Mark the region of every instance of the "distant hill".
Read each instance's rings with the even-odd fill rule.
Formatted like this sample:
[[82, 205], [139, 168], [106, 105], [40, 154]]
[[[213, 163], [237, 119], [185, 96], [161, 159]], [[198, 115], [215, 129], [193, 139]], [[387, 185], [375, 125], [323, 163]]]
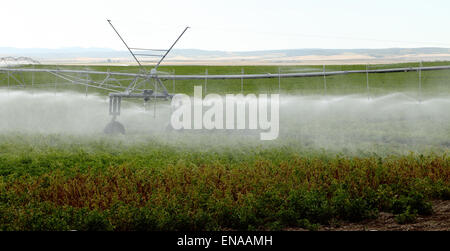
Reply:
[[[254, 62], [279, 63], [300, 63], [330, 61], [361, 62], [370, 61], [408, 61], [421, 59], [428, 60], [450, 60], [450, 48], [433, 48], [398, 48], [376, 49], [300, 49], [278, 50], [250, 51], [214, 51], [194, 49], [174, 49], [168, 56], [167, 61], [177, 63], [210, 62], [217, 63], [221, 62], [226, 63], [250, 63]], [[112, 63], [110, 62], [123, 63], [131, 62], [131, 58], [127, 51], [123, 50], [122, 51], [105, 48], [87, 48], [75, 47], [55, 49], [37, 48], [24, 48], [0, 47], [0, 57], [11, 56], [17, 57], [19, 56], [30, 57], [43, 62], [62, 62], [66, 63], [75, 62]]]
[[55, 49], [41, 48], [22, 48], [4, 47], [0, 47], [0, 56], [26, 56], [41, 59], [69, 58], [85, 57], [94, 58], [123, 57], [128, 55], [128, 52], [124, 51], [118, 51], [106, 48], [90, 48], [72, 47]]

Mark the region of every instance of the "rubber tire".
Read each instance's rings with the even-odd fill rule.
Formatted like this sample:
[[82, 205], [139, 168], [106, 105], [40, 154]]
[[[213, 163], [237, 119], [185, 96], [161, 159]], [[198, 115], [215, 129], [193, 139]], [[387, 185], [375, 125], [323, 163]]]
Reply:
[[105, 127], [104, 132], [106, 134], [125, 134], [125, 127], [120, 123], [116, 121], [112, 121]]

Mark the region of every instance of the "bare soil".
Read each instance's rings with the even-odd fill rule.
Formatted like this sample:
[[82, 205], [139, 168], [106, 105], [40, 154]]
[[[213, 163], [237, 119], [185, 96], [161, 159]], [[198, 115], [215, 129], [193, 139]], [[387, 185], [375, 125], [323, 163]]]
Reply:
[[395, 219], [394, 215], [390, 213], [380, 212], [378, 219], [355, 223], [343, 223], [338, 226], [323, 226], [318, 230], [325, 231], [450, 231], [450, 201], [444, 201], [438, 200], [432, 202], [433, 208], [433, 214], [429, 216], [418, 216], [416, 222], [411, 224], [398, 224]]

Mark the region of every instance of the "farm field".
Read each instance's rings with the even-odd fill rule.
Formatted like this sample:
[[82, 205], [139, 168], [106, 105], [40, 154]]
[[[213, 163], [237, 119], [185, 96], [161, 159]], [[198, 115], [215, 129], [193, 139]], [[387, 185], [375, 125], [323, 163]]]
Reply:
[[[414, 96], [418, 95], [419, 81], [419, 74], [415, 71], [406, 73], [370, 74], [369, 79], [369, 92], [367, 88], [366, 74], [356, 74], [333, 76], [328, 76], [326, 80], [326, 92], [324, 88], [324, 77], [290, 78], [282, 78], [279, 85], [278, 79], [246, 79], [241, 87], [241, 80], [207, 80], [207, 93], [276, 93], [282, 93], [290, 95], [337, 95], [360, 94], [379, 96], [397, 92], [407, 93]], [[159, 70], [168, 74], [185, 75], [202, 75], [207, 73], [211, 75], [218, 74], [252, 74], [281, 73], [324, 72], [323, 66], [239, 66], [187, 66], [161, 66]], [[422, 71], [421, 95], [428, 96], [447, 95], [449, 91], [448, 77], [450, 73], [447, 69], [440, 71]], [[53, 92], [56, 81], [56, 91], [76, 90], [85, 93], [85, 87], [59, 82], [52, 75], [36, 73], [33, 80], [41, 85], [36, 85], [36, 90], [45, 89]], [[420, 63], [397, 63], [399, 64], [371, 65], [325, 65], [325, 71], [337, 71], [366, 70], [366, 66], [370, 70], [395, 68], [418, 67]], [[47, 68], [70, 69], [119, 72], [139, 72], [139, 68], [134, 66], [64, 66], [36, 65], [35, 68]], [[193, 95], [193, 85], [206, 85], [203, 80], [178, 80], [174, 82], [166, 79], [165, 84], [169, 92]], [[423, 67], [450, 65], [450, 62], [422, 62]], [[19, 75], [26, 83], [31, 83], [32, 74]], [[6, 76], [0, 76], [0, 86], [7, 87]], [[91, 75], [90, 78], [94, 80], [102, 80], [103, 75]], [[101, 90], [96, 92], [107, 94]], [[78, 76], [82, 79], [87, 76]], [[126, 77], [117, 77], [118, 80]]]
[[[259, 134], [246, 131], [207, 131], [179, 132], [166, 130], [170, 111], [169, 102], [160, 102], [143, 107], [142, 102], [127, 102], [119, 119], [127, 128], [127, 135], [105, 136], [101, 131], [108, 121], [106, 93], [89, 88], [89, 96], [85, 97], [85, 87], [58, 82], [49, 75], [35, 73], [33, 89], [21, 89], [7, 84], [4, 74], [0, 76], [0, 230], [288, 230], [292, 229], [329, 230], [374, 221], [389, 213], [393, 225], [414, 227], [414, 223], [440, 213], [439, 229], [450, 229], [448, 222], [449, 212], [435, 206], [450, 201], [450, 70], [421, 72], [420, 88], [418, 72], [379, 74], [369, 74], [369, 89], [366, 74], [320, 77], [282, 79], [245, 80], [242, 86], [241, 80], [208, 80], [206, 93], [281, 93], [279, 138], [273, 141], [259, 141]], [[159, 70], [182, 75], [191, 74], [216, 74], [265, 73], [323, 71], [323, 66], [164, 66]], [[194, 85], [206, 86], [204, 81], [169, 81], [164, 82], [170, 92], [192, 95]], [[137, 67], [85, 66], [78, 69], [137, 72]], [[365, 65], [326, 65], [326, 71], [364, 69]], [[393, 65], [369, 65], [370, 69], [417, 67], [413, 63]], [[446, 65], [450, 62], [424, 62], [423, 66]], [[28, 84], [31, 79], [31, 74], [18, 75]], [[78, 67], [60, 66], [74, 69]]]

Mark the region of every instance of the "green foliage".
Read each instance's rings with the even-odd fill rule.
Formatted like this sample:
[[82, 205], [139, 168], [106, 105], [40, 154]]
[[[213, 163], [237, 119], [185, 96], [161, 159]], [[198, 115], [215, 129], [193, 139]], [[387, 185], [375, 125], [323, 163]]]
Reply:
[[396, 215], [395, 220], [400, 224], [406, 224], [415, 223], [416, 221], [417, 215], [418, 215], [416, 210], [411, 209], [411, 207], [408, 207], [405, 212], [404, 212], [400, 214]]
[[413, 211], [421, 215], [430, 215], [433, 213], [431, 203], [427, 202], [424, 197], [424, 195], [418, 192], [414, 192], [414, 193], [406, 195], [401, 196], [400, 198], [393, 201], [392, 210], [394, 214], [400, 214], [408, 211]]
[[448, 155], [429, 155], [345, 157], [340, 155], [335, 156], [318, 152], [306, 152], [300, 155], [297, 148], [246, 148], [203, 151], [154, 143], [150, 145], [125, 145], [104, 141], [99, 148], [99, 142], [81, 142], [76, 146], [71, 143], [60, 142], [52, 146], [41, 142], [48, 142], [48, 138], [35, 145], [13, 141], [1, 143], [0, 186], [0, 230], [115, 230], [119, 231], [140, 230], [218, 230], [225, 229], [248, 230], [278, 230], [287, 227], [300, 227], [316, 231], [320, 225], [327, 225], [345, 221], [359, 221], [376, 217], [378, 211], [387, 211], [395, 213], [399, 222], [409, 222], [415, 214], [427, 215], [432, 213], [430, 199], [448, 199], [450, 168]]

